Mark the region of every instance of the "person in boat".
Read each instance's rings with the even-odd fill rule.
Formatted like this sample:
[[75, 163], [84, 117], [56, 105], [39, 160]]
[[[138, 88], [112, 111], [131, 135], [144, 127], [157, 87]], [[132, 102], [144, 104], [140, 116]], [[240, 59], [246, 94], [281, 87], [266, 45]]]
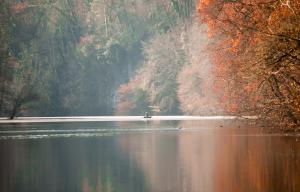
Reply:
[[148, 114], [150, 113], [146, 112], [144, 116], [144, 118], [151, 118], [152, 116]]

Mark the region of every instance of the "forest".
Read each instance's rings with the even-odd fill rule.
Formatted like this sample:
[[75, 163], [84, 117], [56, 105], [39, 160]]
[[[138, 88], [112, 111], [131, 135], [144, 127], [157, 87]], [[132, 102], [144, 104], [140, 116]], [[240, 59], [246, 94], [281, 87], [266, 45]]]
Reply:
[[13, 118], [17, 116], [59, 116], [82, 115], [142, 115], [147, 111], [154, 115], [255, 115], [261, 119], [276, 122], [286, 129], [298, 130], [300, 118], [300, 0], [120, 0], [0, 0], [0, 116]]

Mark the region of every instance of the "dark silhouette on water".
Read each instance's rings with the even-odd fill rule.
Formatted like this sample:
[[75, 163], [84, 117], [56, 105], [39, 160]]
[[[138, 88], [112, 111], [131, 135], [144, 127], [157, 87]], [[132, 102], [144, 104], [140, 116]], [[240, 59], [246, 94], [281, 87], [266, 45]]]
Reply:
[[152, 116], [148, 114], [150, 113], [146, 112], [144, 116], [144, 118], [152, 118]]

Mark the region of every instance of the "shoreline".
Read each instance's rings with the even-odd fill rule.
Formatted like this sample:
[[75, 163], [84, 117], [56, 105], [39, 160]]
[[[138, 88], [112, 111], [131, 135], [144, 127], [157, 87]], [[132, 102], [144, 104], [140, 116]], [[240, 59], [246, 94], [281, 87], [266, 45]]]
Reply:
[[59, 122], [98, 122], [119, 121], [171, 121], [194, 120], [256, 120], [259, 118], [256, 116], [153, 116], [150, 118], [144, 118], [144, 116], [64, 116], [58, 117], [60, 116], [56, 117], [17, 117], [13, 119], [9, 119], [4, 117], [0, 118], [0, 124], [23, 123], [49, 123], [54, 122], [52, 123]]

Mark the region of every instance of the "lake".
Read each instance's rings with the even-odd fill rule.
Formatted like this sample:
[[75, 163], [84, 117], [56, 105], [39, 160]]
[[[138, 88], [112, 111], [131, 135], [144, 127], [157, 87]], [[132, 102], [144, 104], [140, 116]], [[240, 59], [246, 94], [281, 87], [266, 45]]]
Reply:
[[31, 192], [37, 191], [104, 192], [278, 192], [292, 192], [300, 191], [300, 137], [296, 135], [269, 133], [260, 128], [246, 124], [241, 120], [168, 120], [164, 119], [155, 121], [108, 121], [86, 122], [51, 122], [0, 124], [0, 192], [18, 191]]

